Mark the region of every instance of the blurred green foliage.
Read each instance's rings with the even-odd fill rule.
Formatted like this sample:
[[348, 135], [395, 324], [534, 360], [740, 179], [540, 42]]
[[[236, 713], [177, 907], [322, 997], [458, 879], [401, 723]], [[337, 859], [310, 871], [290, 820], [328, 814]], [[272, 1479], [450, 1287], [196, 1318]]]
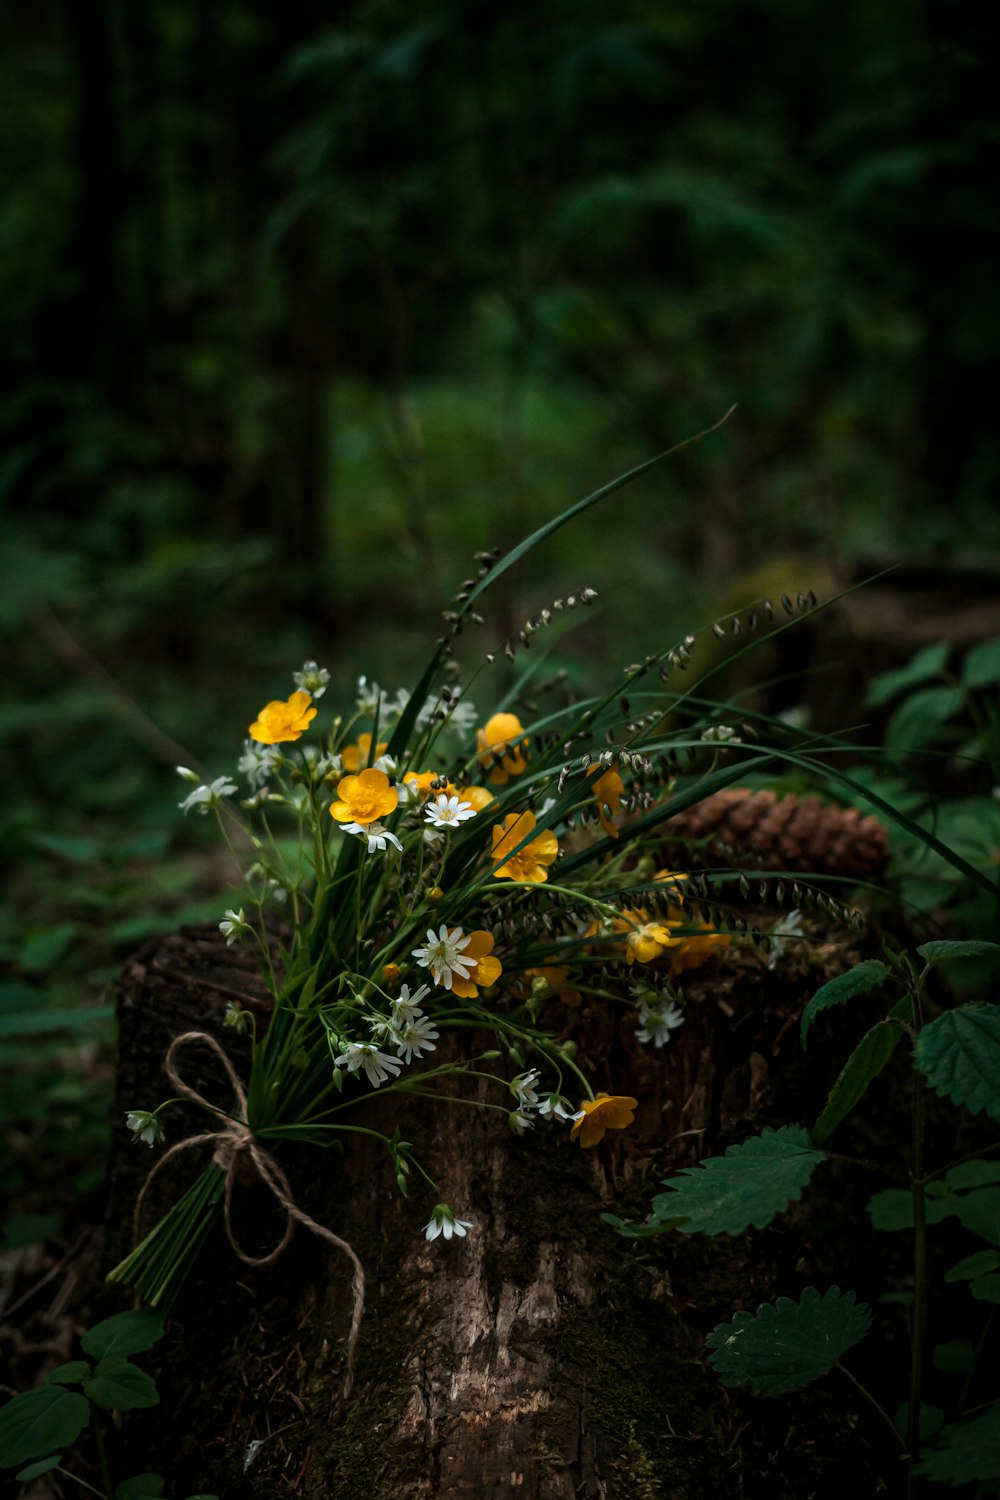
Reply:
[[[0, 18], [0, 518], [3, 552], [0, 850], [17, 879], [0, 932], [8, 1010], [97, 1006], [123, 952], [152, 928], [224, 906], [197, 820], [179, 824], [171, 766], [196, 744], [214, 775], [229, 766], [235, 732], [307, 654], [326, 660], [341, 694], [360, 672], [403, 683], [436, 632], [435, 615], [480, 546], [503, 545], [629, 466], [739, 407], [721, 434], [659, 469], [546, 551], [493, 603], [499, 637], [553, 595], [585, 583], [617, 595], [615, 635], [588, 640], [587, 657], [621, 667], [639, 645], [703, 623], [739, 574], [792, 555], [819, 562], [1000, 545], [995, 489], [1000, 448], [988, 395], [1000, 337], [996, 265], [1000, 211], [992, 183], [1000, 134], [984, 11], [938, 1], [632, 0], [612, 14], [593, 0], [487, 6], [467, 0], [353, 0], [332, 10], [315, 0], [280, 7], [255, 0], [11, 0]], [[76, 1030], [17, 1053], [15, 1118], [25, 1140], [60, 1117], [54, 1049], [81, 1044]]]

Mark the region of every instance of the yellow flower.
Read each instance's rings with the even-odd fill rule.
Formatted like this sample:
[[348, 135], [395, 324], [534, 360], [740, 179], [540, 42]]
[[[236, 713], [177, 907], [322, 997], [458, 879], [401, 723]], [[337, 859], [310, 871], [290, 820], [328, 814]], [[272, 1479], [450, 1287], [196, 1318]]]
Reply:
[[356, 744], [345, 746], [341, 752], [342, 768], [352, 773], [368, 767], [369, 759], [376, 760], [387, 751], [388, 742], [379, 742], [376, 746], [374, 754], [371, 755], [372, 733], [365, 733], [360, 735]]
[[477, 984], [486, 987], [496, 982], [502, 972], [501, 962], [491, 953], [494, 943], [493, 935], [485, 931], [474, 931], [468, 934], [468, 942], [461, 954], [462, 961], [466, 965], [473, 960], [473, 966], [467, 978], [462, 978], [459, 972], [453, 972], [451, 988], [453, 994], [465, 998], [475, 998], [478, 994]]
[[505, 817], [504, 826], [494, 825], [492, 832], [493, 841], [492, 858], [496, 864], [493, 877], [536, 883], [547, 881], [547, 866], [553, 863], [559, 852], [556, 837], [550, 830], [546, 830], [519, 849], [517, 847], [534, 829], [537, 821], [533, 812], [525, 811], [520, 814], [510, 813]]
[[587, 1148], [599, 1144], [608, 1129], [623, 1129], [633, 1123], [637, 1099], [627, 1096], [612, 1096], [600, 1092], [594, 1100], [583, 1100], [581, 1107], [583, 1114], [575, 1121], [570, 1137], [578, 1139], [581, 1147]]
[[546, 981], [555, 997], [568, 1007], [577, 1008], [581, 1005], [582, 998], [580, 992], [566, 984], [570, 971], [569, 966], [538, 966], [523, 970], [523, 977], [529, 980], [540, 979]]
[[460, 800], [469, 803], [477, 813], [483, 810], [492, 803], [496, 801], [494, 794], [490, 792], [488, 788], [475, 785], [458, 787], [456, 794]]
[[481, 766], [489, 769], [487, 780], [496, 786], [506, 784], [511, 777], [521, 774], [527, 767], [528, 738], [519, 739], [523, 734], [523, 727], [515, 714], [502, 712], [491, 716], [484, 729], [477, 729], [477, 746]]
[[714, 950], [717, 945], [725, 945], [731, 941], [729, 934], [706, 931], [695, 933], [689, 936], [674, 938], [671, 954], [670, 969], [671, 975], [678, 975], [686, 970], [702, 967], [713, 957]]
[[399, 964], [393, 962], [389, 962], [383, 966], [382, 973], [382, 982], [387, 985], [393, 985], [399, 980], [402, 971]]
[[411, 797], [415, 790], [423, 798], [443, 794], [451, 796], [456, 794], [456, 789], [443, 773], [429, 770], [422, 773], [418, 773], [411, 771], [406, 773], [403, 778], [404, 785], [411, 788]]
[[273, 700], [262, 709], [258, 717], [249, 727], [249, 734], [256, 742], [268, 745], [298, 740], [317, 713], [317, 709], [311, 705], [311, 695], [305, 691], [295, 691], [287, 701]]
[[[598, 804], [600, 821], [602, 827], [607, 835], [614, 838], [619, 838], [619, 830], [611, 819], [620, 811], [621, 797], [624, 791], [624, 784], [617, 770], [612, 766], [595, 780], [592, 787], [592, 792]], [[593, 775], [600, 767], [592, 767], [588, 774]], [[610, 817], [605, 811], [605, 805], [610, 809]]]
[[615, 931], [625, 932], [625, 955], [630, 965], [636, 961], [647, 963], [658, 957], [676, 940], [667, 924], [645, 920], [648, 914], [642, 909], [625, 911], [622, 918], [614, 920]]
[[340, 800], [333, 803], [330, 808], [331, 817], [342, 823], [372, 824], [395, 810], [398, 804], [398, 794], [385, 773], [374, 768], [367, 768], [356, 775], [350, 775], [342, 779], [337, 786], [337, 793]]

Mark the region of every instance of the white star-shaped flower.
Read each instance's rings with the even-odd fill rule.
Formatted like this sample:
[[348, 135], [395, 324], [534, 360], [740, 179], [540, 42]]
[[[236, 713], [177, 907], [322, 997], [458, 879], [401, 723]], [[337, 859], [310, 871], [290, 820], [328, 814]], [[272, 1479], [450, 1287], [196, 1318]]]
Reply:
[[437, 1204], [434, 1209], [430, 1219], [424, 1229], [425, 1237], [429, 1242], [442, 1235], [447, 1241], [454, 1237], [465, 1237], [468, 1229], [472, 1227], [472, 1221], [465, 1221], [457, 1218], [450, 1206], [445, 1204]]
[[413, 951], [412, 955], [420, 966], [430, 969], [435, 982], [451, 990], [454, 974], [463, 980], [468, 979], [476, 965], [477, 960], [462, 958], [463, 951], [469, 944], [471, 937], [464, 935], [461, 927], [450, 929], [442, 923], [437, 934], [430, 928], [427, 933], [428, 942], [426, 946]]
[[391, 1076], [397, 1076], [401, 1070], [401, 1063], [387, 1054], [380, 1051], [374, 1043], [366, 1043], [352, 1042], [347, 1045], [345, 1052], [335, 1058], [335, 1065], [356, 1073], [363, 1068], [372, 1086], [377, 1087]]
[[397, 837], [378, 821], [365, 825], [350, 823], [339, 825], [344, 833], [351, 834], [366, 839], [368, 852], [372, 853], [377, 850], [386, 851], [387, 842], [392, 843], [396, 849], [402, 851], [402, 845]]
[[476, 816], [476, 811], [470, 803], [461, 800], [458, 796], [441, 793], [424, 808], [427, 822], [436, 828], [444, 828], [458, 826]]

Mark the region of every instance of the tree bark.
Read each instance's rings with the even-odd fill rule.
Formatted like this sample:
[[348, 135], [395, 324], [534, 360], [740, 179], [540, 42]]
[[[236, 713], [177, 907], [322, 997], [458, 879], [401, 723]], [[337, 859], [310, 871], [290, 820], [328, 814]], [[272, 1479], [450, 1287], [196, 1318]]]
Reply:
[[[427, 1243], [421, 1232], [435, 1198], [430, 1189], [402, 1200], [385, 1150], [367, 1136], [352, 1136], [347, 1152], [304, 1147], [281, 1154], [300, 1207], [353, 1245], [368, 1275], [355, 1390], [343, 1400], [344, 1341], [350, 1318], [350, 1265], [302, 1229], [273, 1268], [249, 1272], [224, 1244], [210, 1258], [171, 1325], [158, 1375], [164, 1404], [156, 1421], [131, 1413], [124, 1432], [137, 1470], [158, 1468], [173, 1495], [211, 1488], [228, 1500], [290, 1494], [334, 1500], [476, 1495], [484, 1500], [701, 1500], [842, 1494], [845, 1483], [874, 1494], [877, 1474], [892, 1462], [845, 1381], [766, 1404], [723, 1389], [708, 1369], [702, 1336], [735, 1310], [814, 1284], [871, 1289], [873, 1256], [863, 1198], [883, 1177], [850, 1187], [841, 1168], [824, 1166], [812, 1209], [799, 1204], [774, 1227], [732, 1241], [680, 1235], [625, 1242], [600, 1220], [602, 1209], [642, 1220], [660, 1178], [769, 1125], [813, 1118], [846, 1050], [816, 1048], [803, 1056], [794, 1021], [812, 990], [855, 957], [842, 933], [836, 941], [794, 954], [774, 973], [751, 947], [728, 949], [706, 968], [686, 976], [687, 1020], [662, 1053], [644, 1049], [634, 1038], [634, 1012], [599, 1002], [572, 1013], [554, 1004], [552, 1022], [573, 1036], [593, 1085], [640, 1100], [635, 1128], [584, 1153], [558, 1125], [516, 1138], [502, 1110], [469, 1107], [513, 1102], [487, 1080], [460, 1079], [441, 1101], [372, 1094], [360, 1102], [352, 1120], [388, 1133], [398, 1124], [461, 1217], [473, 1221], [467, 1238]], [[194, 1026], [222, 1038], [221, 1016], [232, 991], [261, 1004], [260, 982], [216, 933], [191, 932], [148, 945], [125, 970], [121, 992], [121, 1062], [116, 1110], [151, 1107], [169, 1092], [160, 1064], [171, 1036]], [[128, 1249], [136, 1192], [153, 1159], [116, 1125], [107, 1227], [108, 1265]], [[281, 1237], [282, 1215], [259, 1186], [238, 1191], [237, 1232], [256, 1253]], [[191, 1110], [166, 1119], [170, 1142], [206, 1126]], [[182, 1166], [159, 1175], [156, 1212], [179, 1190]], [[217, 1078], [189, 1080], [229, 1108]], [[458, 1054], [462, 1041], [444, 1036], [433, 1061]]]

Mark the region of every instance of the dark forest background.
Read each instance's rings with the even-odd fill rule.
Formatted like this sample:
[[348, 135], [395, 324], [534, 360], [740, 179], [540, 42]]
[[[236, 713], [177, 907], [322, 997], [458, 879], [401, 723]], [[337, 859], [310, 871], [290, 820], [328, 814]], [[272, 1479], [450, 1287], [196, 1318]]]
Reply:
[[648, 638], [662, 641], [762, 592], [841, 583], [900, 560], [958, 576], [1000, 548], [1000, 438], [992, 398], [1000, 336], [1000, 128], [986, 8], [917, 0], [641, 0], [490, 4], [226, 0], [7, 0], [0, 17], [0, 499], [3, 543], [0, 856], [14, 879], [0, 928], [2, 1061], [14, 1063], [8, 1101], [15, 1148], [2, 1182], [28, 1210], [45, 1207], [39, 1151], [72, 1163], [82, 1191], [100, 1182], [108, 1014], [102, 994], [131, 945], [166, 923], [221, 916], [223, 874], [206, 819], [179, 820], [174, 761], [229, 771], [247, 722], [308, 655], [328, 664], [343, 695], [362, 672], [396, 687], [410, 680], [475, 549], [508, 544], [599, 484], [738, 408], [721, 433], [670, 461], [547, 548], [492, 606], [488, 642], [567, 587], [596, 586], [609, 602], [584, 664], [620, 668]]

